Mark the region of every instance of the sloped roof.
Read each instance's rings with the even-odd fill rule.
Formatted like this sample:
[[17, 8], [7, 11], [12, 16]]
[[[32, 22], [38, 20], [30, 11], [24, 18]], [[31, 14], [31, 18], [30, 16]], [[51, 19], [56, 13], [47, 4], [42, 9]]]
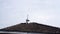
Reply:
[[31, 23], [27, 23], [29, 24], [23, 23], [19, 24], [9, 27], [1, 29], [1, 30], [6, 31], [14, 31], [27, 32], [36, 32], [49, 33], [60, 33], [60, 28], [50, 26], [46, 25], [40, 24], [33, 22]]

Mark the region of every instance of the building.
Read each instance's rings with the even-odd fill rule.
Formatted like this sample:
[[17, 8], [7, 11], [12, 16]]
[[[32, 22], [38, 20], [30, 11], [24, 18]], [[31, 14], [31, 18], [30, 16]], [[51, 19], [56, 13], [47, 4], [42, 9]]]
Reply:
[[26, 20], [26, 23], [22, 23], [12, 26], [1, 29], [0, 30], [1, 31], [11, 31], [15, 32], [13, 31], [18, 32], [29, 32], [42, 33], [60, 33], [60, 28], [47, 25], [41, 24], [34, 22], [28, 23], [29, 21], [28, 17]]
[[40, 24], [33, 22], [31, 23], [27, 23], [29, 24], [23, 23], [19, 24], [9, 27], [1, 29], [0, 30], [3, 31], [12, 31], [25, 32], [33, 32], [46, 33], [60, 33], [60, 28], [50, 26], [46, 25]]

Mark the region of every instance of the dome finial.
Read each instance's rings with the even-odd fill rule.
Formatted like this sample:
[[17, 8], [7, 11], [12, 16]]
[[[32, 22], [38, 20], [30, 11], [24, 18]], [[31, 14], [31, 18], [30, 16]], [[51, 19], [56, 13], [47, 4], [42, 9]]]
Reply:
[[28, 18], [29, 15], [27, 13], [27, 15], [26, 23], [27, 25], [30, 20]]

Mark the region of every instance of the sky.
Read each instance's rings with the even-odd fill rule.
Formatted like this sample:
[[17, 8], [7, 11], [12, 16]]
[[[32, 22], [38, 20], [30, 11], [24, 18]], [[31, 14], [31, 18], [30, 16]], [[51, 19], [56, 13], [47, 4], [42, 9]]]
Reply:
[[10, 26], [17, 24], [27, 22], [25, 21], [27, 17], [27, 13], [29, 16], [28, 17], [30, 21], [31, 22], [35, 22], [48, 25], [58, 27], [60, 28], [60, 0], [0, 0], [0, 28], [4, 28]]

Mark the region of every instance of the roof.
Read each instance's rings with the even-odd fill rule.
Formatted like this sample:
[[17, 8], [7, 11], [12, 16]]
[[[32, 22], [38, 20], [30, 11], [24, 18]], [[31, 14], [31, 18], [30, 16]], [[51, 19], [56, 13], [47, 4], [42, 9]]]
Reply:
[[42, 24], [38, 24], [38, 23], [33, 22], [31, 23], [27, 23], [29, 24], [23, 23], [19, 24], [5, 28], [1, 29], [0, 30], [5, 31], [12, 31], [25, 32], [33, 32], [46, 33], [60, 33], [60, 28], [55, 27]]

